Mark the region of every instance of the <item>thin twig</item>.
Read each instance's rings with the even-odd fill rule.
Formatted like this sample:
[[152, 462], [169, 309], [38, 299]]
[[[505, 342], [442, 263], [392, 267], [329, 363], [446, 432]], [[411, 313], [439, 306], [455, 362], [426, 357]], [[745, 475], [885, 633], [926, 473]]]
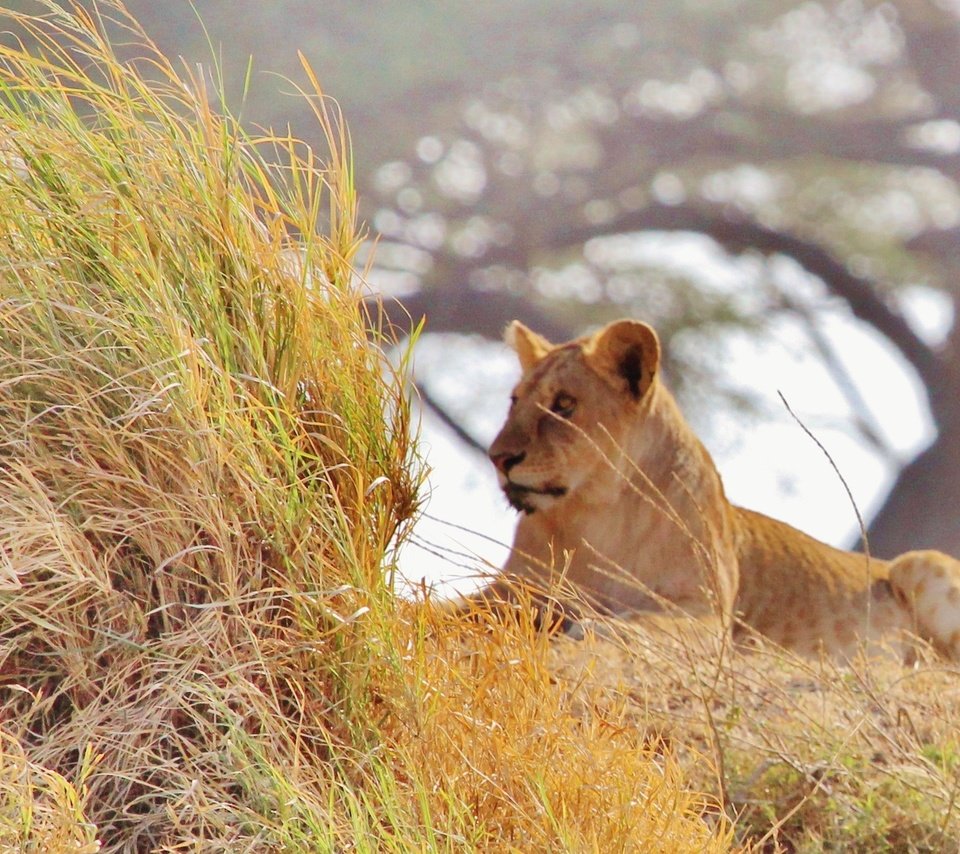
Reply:
[[864, 552], [869, 567], [870, 556], [868, 539], [865, 525], [857, 504], [850, 488], [831, 455], [820, 441], [809, 429], [791, 408], [783, 393], [778, 390], [778, 395], [786, 410], [808, 437], [814, 442], [824, 455], [835, 472], [847, 495], [857, 520]]

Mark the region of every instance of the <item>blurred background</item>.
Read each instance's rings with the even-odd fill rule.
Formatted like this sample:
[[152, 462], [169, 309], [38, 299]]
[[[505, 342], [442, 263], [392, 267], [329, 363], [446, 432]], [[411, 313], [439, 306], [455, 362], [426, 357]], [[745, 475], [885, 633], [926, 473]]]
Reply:
[[826, 449], [866, 522], [872, 552], [885, 556], [921, 546], [960, 553], [960, 374], [956, 310], [960, 289], [960, 0], [789, 2], [781, 0], [651, 0], [643, 4], [600, 0], [455, 3], [373, 0], [130, 0], [128, 9], [167, 55], [221, 67], [227, 106], [249, 126], [287, 127], [320, 145], [314, 121], [295, 89], [306, 81], [297, 55], [300, 50], [343, 111], [351, 132], [362, 213], [378, 242], [369, 278], [398, 326], [427, 317], [415, 360], [434, 495], [402, 566], [413, 580], [501, 559], [514, 522], [481, 451], [498, 429], [518, 370], [499, 340], [504, 325], [515, 316], [554, 340], [564, 340], [621, 315], [654, 323], [665, 344], [668, 382], [721, 468], [731, 500], [779, 516], [836, 545], [854, 546], [859, 537], [855, 508], [830, 460], [787, 410], [783, 400]]

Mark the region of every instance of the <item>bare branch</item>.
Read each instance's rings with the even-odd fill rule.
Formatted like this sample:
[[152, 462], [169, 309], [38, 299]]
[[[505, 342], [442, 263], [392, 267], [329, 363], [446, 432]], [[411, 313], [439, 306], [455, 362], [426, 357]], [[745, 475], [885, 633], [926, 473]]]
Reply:
[[[690, 230], [708, 234], [729, 250], [742, 251], [751, 248], [770, 254], [784, 254], [794, 259], [806, 270], [818, 276], [832, 293], [844, 299], [855, 316], [874, 327], [892, 343], [917, 372], [927, 391], [931, 412], [941, 429], [958, 417], [955, 401], [959, 371], [950, 360], [946, 351], [938, 352], [921, 339], [902, 315], [882, 297], [870, 280], [853, 273], [823, 246], [793, 235], [771, 229], [758, 223], [738, 217], [725, 218], [685, 206], [672, 207], [659, 205], [630, 214], [608, 225], [605, 230], [610, 233], [644, 230]], [[561, 239], [572, 244], [585, 242], [595, 229], [570, 229]]]
[[885, 438], [883, 429], [860, 392], [857, 385], [838, 356], [833, 346], [821, 330], [811, 310], [786, 294], [781, 294], [781, 298], [785, 306], [803, 320], [807, 333], [821, 357], [825, 366], [840, 391], [847, 400], [853, 414], [854, 425], [860, 433], [881, 456], [900, 467], [901, 463]]
[[486, 446], [477, 439], [469, 432], [426, 390], [422, 384], [415, 382], [414, 386], [421, 402], [449, 428], [464, 444], [485, 457], [487, 452]]
[[[627, 213], [602, 226], [590, 225], [559, 226], [540, 237], [542, 250], [559, 252], [603, 236], [651, 230], [692, 231], [707, 234], [730, 251], [739, 252], [752, 249], [769, 254], [784, 254], [794, 259], [805, 269], [822, 279], [830, 291], [845, 300], [856, 317], [872, 325], [893, 343], [936, 397], [944, 379], [944, 366], [938, 354], [915, 333], [903, 316], [880, 295], [870, 280], [856, 274], [821, 245], [795, 235], [773, 229], [741, 216], [723, 216], [688, 205], [674, 206], [654, 205]], [[502, 266], [523, 270], [530, 256], [528, 248], [516, 243], [494, 249], [477, 261], [444, 254], [439, 260], [446, 282], [460, 282], [458, 288], [448, 284], [441, 295], [426, 290], [403, 300], [403, 306], [385, 301], [382, 309], [398, 326], [426, 315], [430, 331], [474, 332], [496, 339], [508, 321], [517, 317], [555, 340], [567, 340], [575, 331], [548, 314], [531, 301], [511, 294], [480, 292], [469, 285], [471, 277], [478, 269]]]
[[[647, 230], [684, 230], [705, 233], [732, 252], [753, 249], [769, 254], [782, 254], [793, 258], [806, 270], [821, 278], [829, 290], [847, 302], [855, 316], [872, 325], [892, 342], [917, 371], [923, 381], [933, 389], [939, 388], [943, 375], [943, 367], [938, 356], [913, 330], [902, 315], [884, 300], [869, 280], [852, 272], [821, 245], [791, 234], [778, 231], [742, 217], [723, 217], [689, 206], [654, 205], [644, 209], [626, 214], [603, 227], [604, 235]], [[596, 227], [573, 227], [553, 235], [552, 245], [556, 248], [584, 243], [601, 235]]]

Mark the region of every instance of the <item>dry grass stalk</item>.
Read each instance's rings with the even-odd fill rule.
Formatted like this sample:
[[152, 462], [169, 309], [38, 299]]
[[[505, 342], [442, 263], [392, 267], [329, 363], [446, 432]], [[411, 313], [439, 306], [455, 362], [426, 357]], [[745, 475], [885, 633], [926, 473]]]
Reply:
[[960, 742], [960, 682], [956, 669], [931, 656], [907, 669], [895, 659], [865, 659], [845, 665], [829, 660], [808, 661], [761, 642], [720, 655], [702, 654], [688, 634], [679, 639], [662, 630], [654, 634], [640, 621], [599, 620], [584, 642], [564, 640], [551, 647], [551, 669], [563, 684], [587, 687], [594, 698], [605, 696], [618, 709], [628, 708], [625, 718], [676, 757], [689, 786], [715, 795], [733, 819], [737, 840], [749, 849], [764, 851], [880, 850], [954, 852], [960, 844]]

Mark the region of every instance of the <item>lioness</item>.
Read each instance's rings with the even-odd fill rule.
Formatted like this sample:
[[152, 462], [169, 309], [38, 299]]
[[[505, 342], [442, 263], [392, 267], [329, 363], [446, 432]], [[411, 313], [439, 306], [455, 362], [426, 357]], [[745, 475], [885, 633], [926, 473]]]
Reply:
[[506, 422], [488, 451], [507, 499], [521, 514], [503, 578], [484, 591], [483, 597], [507, 595], [513, 578], [542, 584], [559, 573], [602, 611], [620, 615], [644, 611], [680, 611], [686, 618], [719, 619], [736, 634], [753, 631], [802, 654], [852, 655], [864, 644], [882, 643], [907, 656], [910, 633], [921, 636], [951, 658], [960, 658], [960, 562], [936, 551], [911, 552], [888, 562], [832, 548], [784, 523], [729, 503], [713, 460], [685, 420], [659, 375], [660, 345], [655, 331], [644, 323], [625, 319], [572, 342], [555, 346], [516, 321], [507, 328], [506, 341], [517, 352], [522, 370]]

